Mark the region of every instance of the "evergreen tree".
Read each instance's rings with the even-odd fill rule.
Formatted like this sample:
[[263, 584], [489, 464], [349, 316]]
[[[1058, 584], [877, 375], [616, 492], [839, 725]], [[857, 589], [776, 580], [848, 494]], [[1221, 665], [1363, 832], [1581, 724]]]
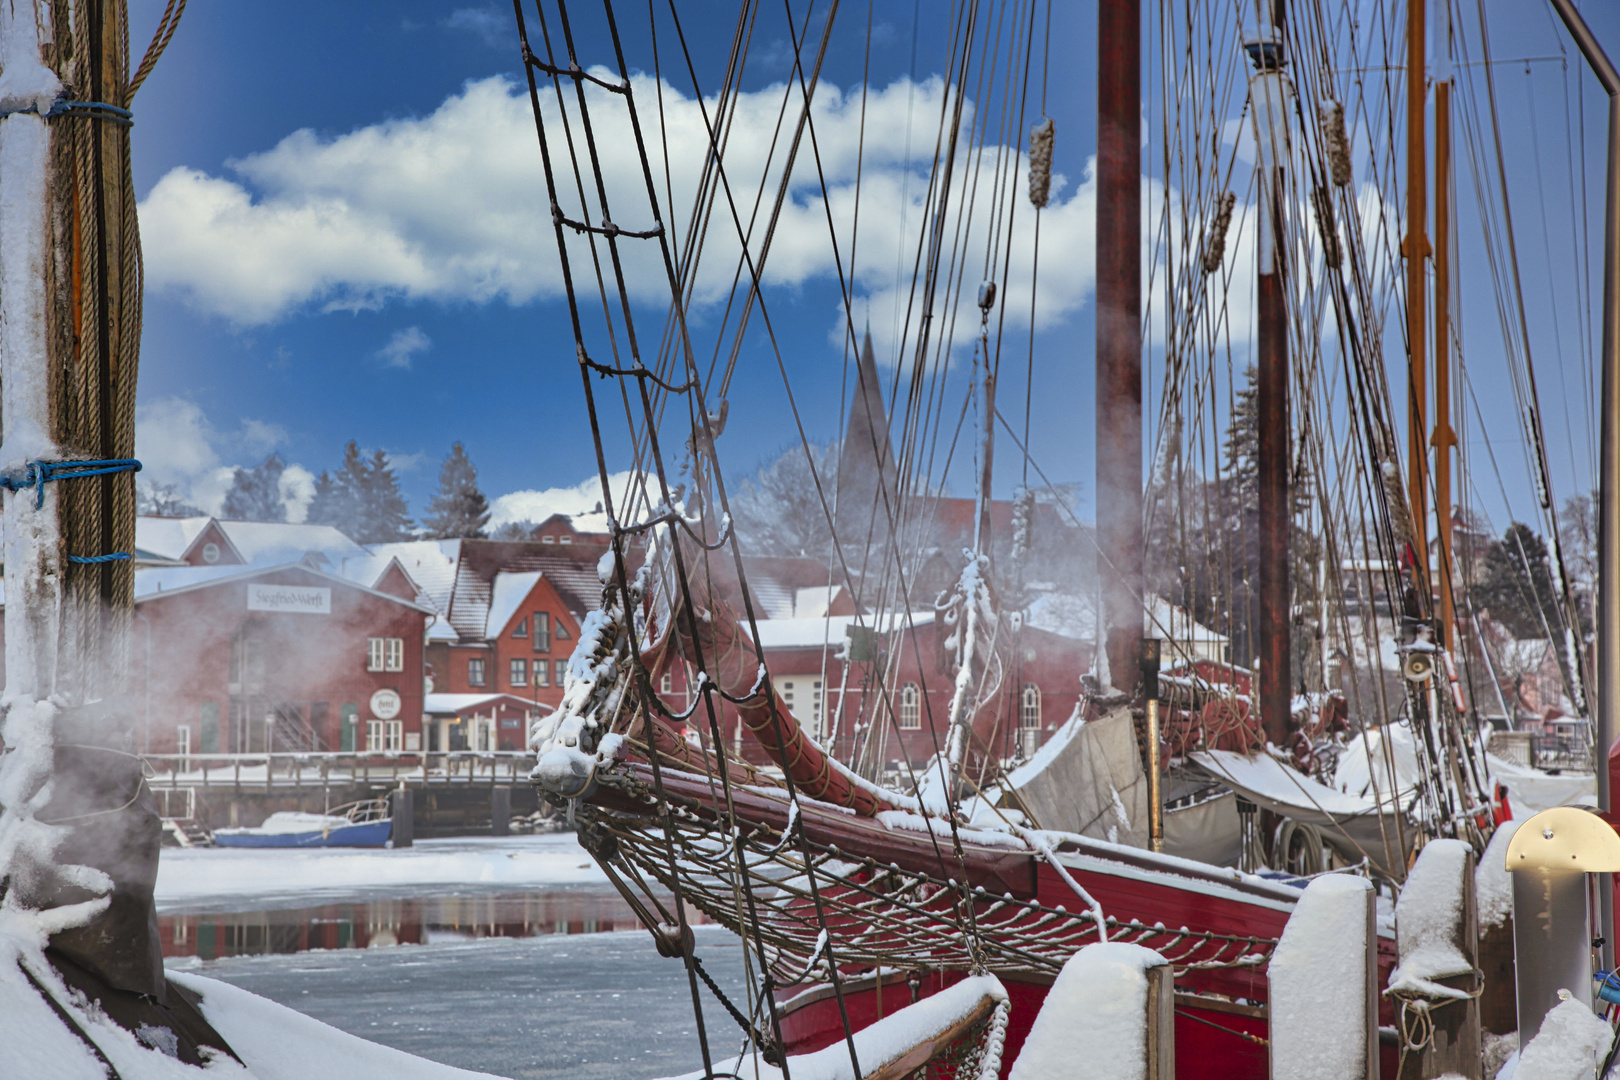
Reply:
[[367, 544], [409, 540], [415, 536], [414, 526], [408, 515], [408, 507], [385, 452], [379, 449], [374, 452], [369, 464], [362, 463], [364, 477], [359, 487], [360, 520], [353, 536], [358, 543]]
[[222, 516], [228, 520], [263, 522], [282, 522], [286, 520], [285, 506], [281, 498], [279, 484], [285, 466], [277, 454], [272, 453], [261, 465], [251, 469], [235, 468], [233, 483], [224, 500]]
[[424, 522], [425, 535], [435, 539], [484, 538], [490, 515], [489, 503], [478, 487], [476, 469], [465, 452], [462, 442], [453, 443], [451, 452], [441, 467], [438, 492], [429, 503], [429, 516]]
[[357, 540], [362, 523], [362, 494], [367, 482], [367, 466], [361, 456], [356, 442], [350, 441], [345, 448], [343, 463], [335, 473], [323, 471], [316, 481], [314, 495], [306, 516], [306, 523], [329, 525]]
[[1550, 630], [1555, 640], [1560, 638], [1562, 620], [1544, 540], [1526, 524], [1514, 521], [1500, 541], [1491, 544], [1486, 550], [1480, 570], [1480, 580], [1474, 589], [1474, 600], [1516, 638], [1547, 639]]
[[173, 518], [203, 516], [204, 511], [184, 499], [175, 484], [153, 482], [147, 483], [137, 484], [137, 514], [143, 516], [168, 517]]

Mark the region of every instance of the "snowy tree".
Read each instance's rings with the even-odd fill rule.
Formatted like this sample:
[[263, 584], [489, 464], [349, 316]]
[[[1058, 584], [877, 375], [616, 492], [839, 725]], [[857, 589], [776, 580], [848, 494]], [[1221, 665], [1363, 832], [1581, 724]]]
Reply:
[[360, 501], [361, 515], [354, 539], [363, 544], [390, 542], [412, 539], [415, 535], [414, 526], [408, 515], [408, 507], [386, 453], [379, 449], [374, 452], [366, 470], [366, 475]]
[[334, 473], [322, 472], [316, 481], [314, 494], [306, 519], [309, 523], [331, 525], [362, 544], [389, 542], [410, 539], [415, 535], [406, 504], [385, 451], [375, 450], [369, 459], [362, 455], [355, 441], [350, 441], [345, 448], [343, 464]]
[[172, 518], [202, 516], [204, 511], [184, 499], [175, 484], [152, 482], [144, 482], [137, 485], [137, 513], [143, 516], [166, 517]]
[[527, 520], [507, 522], [496, 528], [491, 535], [492, 539], [500, 541], [528, 541], [533, 539], [534, 530], [538, 527], [535, 522]]
[[465, 452], [462, 442], [453, 443], [451, 452], [441, 467], [438, 492], [429, 503], [429, 517], [423, 522], [426, 536], [436, 539], [481, 538], [485, 536], [490, 514], [488, 501], [478, 487], [476, 469]]
[[[753, 477], [745, 478], [730, 503], [739, 534], [752, 554], [790, 556], [809, 555], [825, 559], [832, 557], [832, 535], [815, 481], [818, 476], [830, 505], [833, 496], [832, 483], [837, 474], [837, 448], [827, 446], [795, 446], [761, 467]], [[864, 542], [864, 538], [845, 537], [845, 547]]]
[[279, 491], [280, 480], [286, 466], [277, 455], [273, 453], [260, 465], [251, 469], [235, 468], [233, 483], [224, 500], [222, 516], [228, 520], [264, 522], [284, 522], [286, 518], [285, 507]]

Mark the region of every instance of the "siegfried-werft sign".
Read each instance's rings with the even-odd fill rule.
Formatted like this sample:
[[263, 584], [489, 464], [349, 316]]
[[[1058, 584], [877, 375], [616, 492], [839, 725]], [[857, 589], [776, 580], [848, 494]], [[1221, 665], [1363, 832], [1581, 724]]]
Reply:
[[251, 611], [319, 614], [329, 614], [331, 610], [331, 588], [254, 583], [247, 585], [247, 608]]

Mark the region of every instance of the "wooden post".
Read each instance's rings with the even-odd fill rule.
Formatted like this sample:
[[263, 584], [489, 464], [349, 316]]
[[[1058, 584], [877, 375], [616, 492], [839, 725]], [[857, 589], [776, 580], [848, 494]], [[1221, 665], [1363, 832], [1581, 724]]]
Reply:
[[497, 837], [510, 835], [510, 818], [511, 788], [506, 786], [492, 786], [490, 790], [491, 823], [490, 834]]
[[1143, 1080], [1173, 1080], [1175, 1073], [1174, 1017], [1174, 971], [1162, 956], [1142, 946], [1117, 942], [1102, 942], [1084, 946], [1067, 961], [1035, 1019], [1009, 1075], [1015, 1080], [1028, 1076], [1112, 1076], [1116, 1073], [1087, 1071], [1086, 1054], [1093, 1054], [1098, 1061], [1145, 1061]]
[[[1375, 896], [1370, 881], [1347, 875], [1329, 875], [1312, 880], [1294, 909], [1269, 963], [1270, 1076], [1275, 1080], [1310, 1080], [1330, 1075], [1341, 1080], [1377, 1080], [1379, 1073], [1378, 1044], [1377, 951]], [[1334, 988], [1333, 1000], [1343, 1008], [1319, 1009], [1324, 988]]]
[[1474, 879], [1474, 856], [1470, 845], [1460, 840], [1436, 839], [1424, 846], [1407, 878], [1395, 911], [1400, 964], [1391, 976], [1389, 993], [1400, 1010], [1427, 1010], [1431, 1035], [1421, 1049], [1403, 1053], [1398, 1080], [1429, 1080], [1448, 1075], [1481, 1080], [1479, 999], [1473, 997], [1457, 998], [1439, 991], [1450, 990], [1471, 994], [1478, 986], [1478, 921]]
[[1417, 581], [1420, 590], [1428, 590], [1427, 508], [1427, 407], [1425, 262], [1430, 252], [1427, 236], [1427, 156], [1425, 110], [1426, 95], [1426, 1], [1407, 0], [1407, 233], [1402, 247], [1406, 265], [1407, 324], [1409, 353], [1408, 376], [1408, 479], [1411, 514], [1413, 555], [1420, 570]]
[[1435, 170], [1434, 303], [1435, 324], [1434, 389], [1435, 423], [1433, 433], [1438, 570], [1436, 580], [1440, 599], [1436, 638], [1443, 648], [1454, 650], [1455, 616], [1452, 574], [1452, 532], [1451, 455], [1458, 442], [1450, 421], [1451, 352], [1449, 307], [1451, 288], [1451, 163], [1450, 80], [1436, 82]]
[[389, 796], [390, 817], [392, 822], [391, 844], [394, 849], [413, 847], [414, 839], [414, 794], [411, 789], [403, 787], [392, 790]]

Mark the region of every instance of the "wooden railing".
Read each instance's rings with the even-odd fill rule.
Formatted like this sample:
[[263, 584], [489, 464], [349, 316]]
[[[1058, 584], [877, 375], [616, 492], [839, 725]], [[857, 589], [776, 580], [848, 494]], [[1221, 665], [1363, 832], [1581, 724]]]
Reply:
[[155, 754], [141, 755], [149, 770], [149, 784], [154, 788], [226, 788], [267, 791], [356, 785], [369, 786], [434, 786], [482, 783], [491, 785], [524, 783], [535, 762], [533, 753], [522, 751], [296, 752]]

